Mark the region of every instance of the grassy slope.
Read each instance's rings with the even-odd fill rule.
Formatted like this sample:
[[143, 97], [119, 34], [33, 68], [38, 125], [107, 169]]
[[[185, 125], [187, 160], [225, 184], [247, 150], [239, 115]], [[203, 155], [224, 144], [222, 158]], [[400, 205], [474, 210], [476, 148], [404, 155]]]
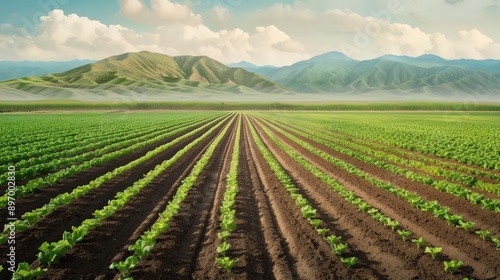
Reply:
[[108, 96], [119, 95], [127, 91], [139, 94], [156, 95], [161, 91], [166, 93], [189, 92], [204, 92], [212, 94], [217, 92], [242, 93], [268, 92], [283, 93], [285, 89], [255, 74], [242, 69], [230, 68], [208, 57], [175, 57], [147, 52], [129, 53], [111, 57], [100, 61], [82, 66], [65, 72], [37, 77], [29, 77], [7, 81], [0, 84], [1, 85], [44, 97], [77, 98], [84, 97], [83, 91], [92, 95], [97, 93]]
[[257, 72], [269, 79], [277, 82], [297, 92], [310, 93], [339, 91], [344, 92], [362, 92], [378, 91], [433, 92], [441, 94], [463, 93], [496, 94], [500, 93], [500, 75], [489, 68], [500, 66], [493, 61], [448, 61], [440, 58], [428, 57], [417, 58], [390, 56], [364, 61], [349, 60], [338, 55], [334, 56], [323, 55], [318, 57], [289, 66], [276, 69], [259, 69]]

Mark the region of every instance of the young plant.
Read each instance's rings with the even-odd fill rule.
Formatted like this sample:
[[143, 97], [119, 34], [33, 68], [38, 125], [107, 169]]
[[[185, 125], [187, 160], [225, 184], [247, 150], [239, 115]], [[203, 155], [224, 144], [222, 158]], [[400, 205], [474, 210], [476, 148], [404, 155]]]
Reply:
[[326, 236], [326, 240], [328, 244], [329, 244], [333, 251], [334, 245], [336, 245], [341, 239], [341, 237], [339, 236], [331, 235], [327, 237]]
[[347, 268], [351, 268], [352, 266], [356, 265], [356, 264], [358, 260], [356, 257], [352, 257], [346, 258], [341, 257], [341, 260], [343, 263]]
[[499, 249], [500, 251], [500, 239], [494, 236], [492, 236], [491, 239], [496, 245], [498, 251]]
[[405, 242], [407, 238], [411, 235], [412, 235], [412, 232], [411, 231], [403, 230], [397, 230], [398, 233]]
[[465, 229], [467, 231], [469, 231], [474, 227], [475, 223], [471, 222], [464, 222], [461, 220], [459, 220], [459, 227]]
[[475, 231], [476, 234], [480, 236], [483, 240], [487, 240], [485, 239], [492, 233], [488, 230], [478, 230], [480, 231]]
[[108, 267], [111, 269], [118, 269], [123, 277], [128, 277], [130, 274], [130, 270], [134, 268], [138, 262], [139, 261], [137, 257], [133, 255], [122, 261], [121, 261], [117, 263], [113, 263]]
[[138, 239], [135, 244], [129, 246], [128, 250], [134, 252], [141, 259], [148, 255], [154, 247], [156, 245], [156, 241], [155, 240], [148, 242], [142, 239]]
[[43, 269], [40, 267], [36, 268], [38, 269], [31, 270], [28, 263], [24, 262], [23, 263], [19, 263], [19, 264], [16, 271], [12, 275], [12, 280], [28, 280], [35, 279], [43, 275], [44, 273], [47, 269]]
[[53, 263], [58, 263], [59, 261], [60, 256], [66, 253], [66, 252], [70, 247], [70, 245], [67, 240], [62, 240], [64, 241], [57, 242], [53, 242], [49, 244], [48, 242], [45, 242], [38, 248], [40, 251], [38, 255], [38, 259], [40, 263], [44, 264], [48, 264], [49, 266]]
[[347, 250], [348, 246], [346, 243], [338, 243], [340, 244], [335, 244], [332, 249], [332, 250], [336, 255], [340, 256], [345, 252], [343, 251]]
[[444, 261], [444, 270], [449, 272], [452, 274], [454, 274], [463, 264], [463, 262], [462, 261], [452, 260], [450, 261]]
[[312, 226], [316, 229], [317, 229], [322, 221], [319, 219], [310, 219], [309, 221]]
[[417, 239], [412, 239], [412, 243], [416, 244], [416, 245], [418, 249], [422, 246], [422, 247], [427, 245], [427, 244], [426, 240], [421, 237]]
[[225, 269], [229, 273], [231, 273], [231, 271], [234, 265], [238, 262], [239, 258], [234, 258], [232, 259], [228, 257], [218, 257], [220, 258], [216, 258], [216, 261], [219, 266]]
[[301, 207], [301, 211], [304, 217], [308, 219], [311, 219], [315, 217], [316, 215], [317, 210], [312, 207], [313, 206], [308, 205]]
[[223, 256], [225, 257], [226, 255], [226, 251], [230, 248], [230, 244], [224, 241], [224, 242], [220, 244], [217, 248], [217, 252]]
[[424, 253], [427, 253], [431, 255], [434, 260], [440, 252], [441, 254], [442, 248], [440, 247], [426, 247]]
[[327, 232], [328, 234], [329, 229], [323, 228], [319, 228], [321, 229], [317, 229], [318, 234], [323, 237], [326, 236]]

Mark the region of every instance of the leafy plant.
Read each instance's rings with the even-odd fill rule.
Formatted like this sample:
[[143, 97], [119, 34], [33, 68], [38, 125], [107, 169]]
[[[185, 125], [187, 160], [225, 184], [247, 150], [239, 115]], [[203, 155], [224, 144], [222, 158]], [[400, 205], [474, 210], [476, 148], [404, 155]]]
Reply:
[[492, 233], [488, 230], [478, 230], [480, 231], [475, 231], [476, 234], [480, 236], [483, 240], [487, 240], [485, 239]]
[[329, 231], [329, 229], [323, 228], [319, 228], [321, 229], [317, 229], [318, 234], [324, 237]]
[[412, 235], [412, 232], [411, 231], [403, 230], [397, 230], [398, 234], [401, 236], [404, 241], [406, 241], [407, 238], [411, 235]]
[[426, 246], [427, 244], [426, 240], [425, 240], [421, 237], [417, 239], [412, 239], [411, 242], [415, 244], [416, 244], [417, 248], [420, 248], [422, 246]]
[[53, 263], [58, 263], [61, 255], [65, 254], [66, 252], [70, 247], [70, 245], [67, 240], [61, 240], [63, 241], [49, 243], [45, 242], [38, 248], [40, 251], [38, 254], [38, 259], [40, 263], [47, 264], [50, 266]]
[[471, 222], [464, 222], [461, 220], [459, 220], [459, 227], [465, 229], [466, 231], [470, 231], [475, 225], [475, 223]]
[[341, 237], [339, 236], [331, 235], [327, 237], [326, 236], [326, 240], [329, 245], [333, 250], [333, 246], [338, 243], [341, 239]]
[[492, 236], [491, 239], [496, 245], [498, 251], [500, 248], [500, 239], [494, 236]]
[[351, 268], [352, 266], [356, 265], [356, 264], [358, 260], [356, 257], [345, 257], [347, 258], [341, 257], [341, 260], [343, 263], [347, 268]]
[[315, 217], [316, 215], [317, 210], [312, 207], [313, 206], [308, 205], [301, 207], [301, 211], [304, 217], [308, 219], [311, 219]]
[[452, 260], [450, 261], [444, 261], [444, 271], [447, 271], [453, 274], [463, 265], [463, 263], [462, 261]]
[[344, 252], [344, 251], [348, 249], [348, 245], [345, 243], [340, 243], [338, 244], [334, 244], [332, 250], [335, 254], [339, 256], [343, 254]]
[[233, 267], [239, 260], [239, 258], [231, 258], [224, 256], [225, 257], [220, 257], [216, 258], [216, 261], [219, 266], [227, 270], [228, 273], [231, 273]]
[[217, 248], [218, 249], [216, 249], [218, 253], [225, 257], [226, 255], [226, 251], [230, 248], [230, 244], [224, 241], [224, 242], [221, 243]]
[[309, 221], [312, 226], [316, 229], [317, 229], [322, 221], [323, 220], [317, 219], [310, 219]]
[[424, 253], [427, 253], [431, 255], [434, 260], [440, 252], [441, 254], [442, 248], [440, 247], [426, 247], [424, 251]]
[[138, 239], [135, 243], [135, 244], [129, 246], [128, 250], [134, 252], [141, 259], [148, 255], [154, 247], [156, 245], [156, 241], [154, 240], [147, 241], [142, 239]]
[[130, 270], [134, 268], [139, 261], [139, 260], [136, 256], [132, 255], [124, 260], [117, 263], [113, 263], [108, 267], [111, 269], [118, 269], [123, 277], [128, 277], [130, 274]]
[[19, 263], [17, 268], [15, 272], [13, 274], [11, 279], [14, 280], [29, 280], [42, 276], [43, 274], [47, 269], [43, 269], [39, 267], [33, 270], [31, 270], [28, 263], [24, 262], [23, 263]]

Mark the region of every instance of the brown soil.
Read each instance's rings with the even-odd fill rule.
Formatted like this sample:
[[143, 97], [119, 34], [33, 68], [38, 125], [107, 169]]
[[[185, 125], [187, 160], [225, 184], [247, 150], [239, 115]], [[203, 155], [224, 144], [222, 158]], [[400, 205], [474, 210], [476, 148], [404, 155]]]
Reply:
[[[170, 228], [160, 235], [151, 254], [141, 261], [132, 272], [134, 279], [398, 279], [461, 279], [465, 277], [493, 280], [500, 276], [500, 253], [492, 242], [483, 240], [472, 232], [466, 232], [412, 206], [405, 201], [338, 167], [301, 147], [259, 119], [246, 117], [240, 114], [225, 123], [156, 178], [119, 211], [101, 223], [98, 228], [89, 232], [83, 240], [62, 257], [60, 263], [52, 265], [42, 279], [118, 279], [117, 271], [108, 269], [110, 264], [130, 256], [128, 249], [156, 220], [196, 162], [226, 125], [230, 127], [183, 203], [180, 212], [169, 222]], [[91, 217], [94, 211], [101, 208], [120, 191], [131, 185], [161, 162], [172, 157], [179, 150], [209, 129], [205, 129], [130, 171], [119, 175], [83, 197], [57, 210], [26, 231], [17, 234], [16, 260], [36, 264], [37, 248], [45, 241], [52, 242], [60, 239], [63, 232]], [[321, 150], [362, 170], [371, 176], [418, 194], [427, 200], [438, 200], [441, 205], [450, 207], [452, 212], [477, 222], [476, 228], [489, 229], [496, 235], [500, 235], [499, 214], [468, 203], [461, 199], [388, 172], [286, 130], [286, 124], [280, 123], [281, 128]], [[409, 241], [403, 241], [399, 235], [343, 199], [340, 195], [281, 150], [264, 131], [263, 127], [268, 128], [284, 144], [386, 215], [400, 222], [400, 228], [412, 231], [414, 237], [423, 237], [433, 246], [443, 247], [443, 252], [434, 260]], [[250, 124], [254, 126], [259, 136], [303, 195], [316, 210], [323, 227], [349, 245], [346, 257], [358, 257], [358, 263], [350, 269], [346, 268], [327, 243], [301, 214], [300, 210], [261, 154], [250, 133]], [[238, 180], [239, 190], [236, 196], [236, 228], [227, 240], [231, 245], [227, 256], [240, 258], [230, 274], [216, 265], [217, 247], [221, 242], [217, 235], [220, 230], [220, 206], [223, 200], [236, 133], [237, 123], [241, 118], [242, 124], [239, 155]], [[119, 159], [81, 173], [59, 183], [18, 200], [18, 214], [41, 206], [58, 194], [68, 191], [139, 157], [158, 146], [176, 138], [171, 137]], [[444, 271], [443, 260], [459, 259], [465, 263], [454, 276]], [[0, 275], [0, 279], [9, 279], [5, 269]], [[5, 268], [6, 254], [1, 254], [0, 259]], [[0, 246], [2, 253], [8, 249], [5, 244]]]
[[[444, 220], [436, 219], [433, 215], [415, 208], [403, 200], [373, 185], [359, 177], [353, 175], [308, 151], [277, 132], [271, 129], [281, 140], [323, 171], [339, 181], [347, 188], [352, 191], [386, 215], [400, 222], [403, 227], [422, 237], [434, 246], [443, 247], [443, 251], [449, 258], [461, 260], [470, 266], [463, 268], [463, 273], [471, 273], [474, 279], [495, 279], [495, 275], [500, 275], [500, 269], [492, 259], [500, 260], [500, 255], [492, 242], [485, 242], [472, 232], [468, 233], [461, 229], [448, 225]], [[355, 165], [363, 171], [384, 179], [397, 177], [392, 174], [385, 174], [380, 169], [330, 149], [303, 137], [296, 136], [305, 141], [340, 159]], [[465, 212], [469, 211], [481, 217], [481, 210], [473, 209], [476, 205], [469, 205], [463, 202], [459, 205]], [[482, 221], [489, 227], [498, 231], [498, 218]], [[430, 189], [429, 187], [424, 188], [420, 186], [411, 189], [425, 198]], [[447, 195], [440, 192], [434, 199], [446, 200]], [[413, 186], [414, 182], [406, 182], [398, 186], [405, 188]]]

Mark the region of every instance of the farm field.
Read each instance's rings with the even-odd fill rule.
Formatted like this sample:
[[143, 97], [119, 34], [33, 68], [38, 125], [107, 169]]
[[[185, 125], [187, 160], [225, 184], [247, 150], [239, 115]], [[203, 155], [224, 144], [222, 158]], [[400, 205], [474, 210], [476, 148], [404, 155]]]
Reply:
[[500, 114], [488, 112], [332, 112], [251, 111], [231, 112], [214, 111], [119, 112], [0, 113], [0, 186], [0, 219], [5, 225], [0, 236], [1, 279], [174, 279], [499, 279], [500, 268]]

